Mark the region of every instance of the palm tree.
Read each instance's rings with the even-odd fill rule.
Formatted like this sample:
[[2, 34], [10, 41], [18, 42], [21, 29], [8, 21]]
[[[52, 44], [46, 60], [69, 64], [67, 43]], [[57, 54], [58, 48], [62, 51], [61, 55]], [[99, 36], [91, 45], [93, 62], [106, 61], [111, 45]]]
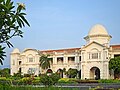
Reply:
[[51, 55], [48, 55], [42, 54], [39, 61], [40, 63], [40, 67], [45, 70], [49, 68], [50, 68], [50, 64], [51, 58], [47, 58]]

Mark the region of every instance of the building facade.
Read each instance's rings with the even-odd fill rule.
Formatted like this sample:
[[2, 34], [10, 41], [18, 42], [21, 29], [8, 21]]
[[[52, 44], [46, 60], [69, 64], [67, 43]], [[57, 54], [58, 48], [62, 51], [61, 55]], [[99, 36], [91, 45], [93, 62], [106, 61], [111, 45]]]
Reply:
[[87, 36], [83, 38], [86, 40], [86, 44], [80, 48], [61, 49], [57, 50], [43, 50], [43, 51], [32, 49], [26, 49], [22, 52], [20, 52], [17, 48], [12, 51], [14, 52], [11, 52], [11, 57], [10, 61], [11, 69], [11, 75], [18, 72], [19, 71], [23, 73], [21, 74], [26, 74], [32, 72], [36, 75], [37, 75], [43, 72], [47, 72], [43, 70], [42, 70], [39, 64], [39, 60], [41, 55], [44, 54], [50, 54], [49, 59], [50, 57], [52, 61], [50, 62], [51, 64], [49, 69], [50, 69], [54, 72], [58, 71], [59, 70], [63, 70], [64, 68], [67, 70], [71, 68], [76, 69], [79, 71], [79, 76], [80, 74], [81, 79], [106, 79], [113, 78], [113, 74], [110, 74], [109, 67], [109, 62], [110, 58], [113, 58], [117, 56], [120, 56], [120, 45], [110, 45], [110, 38], [111, 40], [112, 36], [110, 36], [104, 26], [97, 24], [91, 28]]

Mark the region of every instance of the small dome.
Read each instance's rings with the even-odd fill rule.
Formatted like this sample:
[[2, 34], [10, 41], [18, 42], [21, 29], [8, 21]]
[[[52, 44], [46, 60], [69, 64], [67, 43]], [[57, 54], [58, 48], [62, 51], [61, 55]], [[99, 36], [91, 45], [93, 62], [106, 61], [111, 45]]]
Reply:
[[94, 26], [93, 26], [89, 32], [88, 34], [89, 36], [94, 35], [108, 35], [107, 31], [104, 26], [103, 26], [99, 24], [98, 24]]
[[20, 53], [19, 49], [17, 48], [15, 48], [12, 53]]

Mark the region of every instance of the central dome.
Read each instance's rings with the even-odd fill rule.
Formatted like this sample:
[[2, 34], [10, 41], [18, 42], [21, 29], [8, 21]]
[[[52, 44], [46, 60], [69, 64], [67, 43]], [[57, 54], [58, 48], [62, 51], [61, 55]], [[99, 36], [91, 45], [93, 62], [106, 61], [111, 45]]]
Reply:
[[94, 26], [93, 26], [90, 31], [89, 30], [88, 36], [97, 35], [108, 35], [107, 31], [106, 31], [105, 27], [99, 24], [98, 24]]

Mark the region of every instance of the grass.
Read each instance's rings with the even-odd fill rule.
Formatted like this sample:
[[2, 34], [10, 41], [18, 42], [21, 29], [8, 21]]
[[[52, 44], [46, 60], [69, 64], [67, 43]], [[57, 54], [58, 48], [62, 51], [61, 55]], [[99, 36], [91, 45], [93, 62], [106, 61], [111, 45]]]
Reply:
[[0, 90], [81, 90], [78, 88], [71, 88], [57, 87], [38, 87], [24, 86], [0, 86]]

